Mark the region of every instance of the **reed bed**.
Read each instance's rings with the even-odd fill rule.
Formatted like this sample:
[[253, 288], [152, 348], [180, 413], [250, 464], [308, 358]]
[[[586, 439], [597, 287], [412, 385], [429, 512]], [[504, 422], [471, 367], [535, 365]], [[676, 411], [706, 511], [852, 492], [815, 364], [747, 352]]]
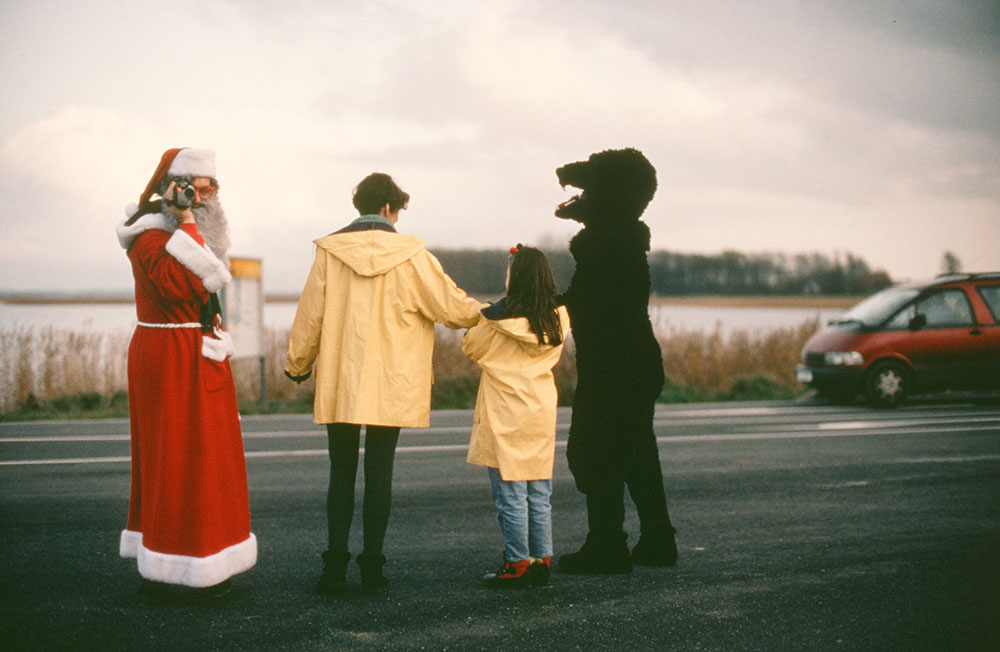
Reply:
[[801, 351], [805, 343], [820, 327], [818, 316], [793, 327], [756, 332], [737, 330], [726, 336], [718, 328], [712, 333], [673, 330], [666, 334], [658, 336], [663, 354], [667, 388], [680, 388], [692, 396], [710, 399], [743, 398], [776, 398], [790, 396], [802, 391], [804, 387], [794, 378], [794, 369], [801, 356]]
[[33, 409], [52, 402], [60, 398], [73, 396], [84, 397], [84, 402], [95, 407], [103, 400], [108, 403], [116, 394], [127, 391], [126, 360], [130, 334], [80, 331], [50, 327], [36, 330], [18, 328], [0, 329], [0, 415], [17, 410]]
[[[73, 415], [94, 416], [127, 415], [127, 378], [126, 363], [130, 334], [120, 332], [104, 333], [52, 328], [38, 330], [0, 329], [0, 416], [7, 419]], [[661, 401], [672, 402], [742, 398], [776, 398], [792, 396], [804, 390], [792, 374], [803, 344], [820, 327], [817, 318], [793, 327], [759, 332], [735, 331], [731, 333], [673, 330], [657, 334], [663, 353], [667, 382]], [[244, 412], [309, 411], [315, 386], [313, 379], [297, 385], [283, 376], [288, 329], [268, 329], [263, 369], [256, 358], [232, 361], [238, 399]], [[433, 361], [435, 378], [431, 404], [435, 409], [472, 407], [478, 386], [479, 370], [461, 351], [461, 333], [438, 328]], [[576, 380], [573, 343], [570, 338], [555, 372], [561, 404], [570, 404]], [[264, 398], [261, 402], [261, 377], [264, 383]]]

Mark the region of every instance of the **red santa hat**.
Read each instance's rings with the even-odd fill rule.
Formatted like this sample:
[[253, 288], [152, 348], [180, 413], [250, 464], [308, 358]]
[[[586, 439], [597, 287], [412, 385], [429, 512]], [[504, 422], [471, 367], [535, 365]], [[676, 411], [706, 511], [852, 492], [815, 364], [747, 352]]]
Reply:
[[126, 216], [131, 219], [146, 213], [159, 210], [151, 200], [152, 196], [157, 193], [161, 184], [168, 176], [173, 177], [183, 176], [216, 178], [215, 154], [213, 150], [189, 148], [185, 147], [168, 149], [163, 154], [157, 167], [144, 190], [140, 196], [138, 204], [131, 204], [126, 207]]

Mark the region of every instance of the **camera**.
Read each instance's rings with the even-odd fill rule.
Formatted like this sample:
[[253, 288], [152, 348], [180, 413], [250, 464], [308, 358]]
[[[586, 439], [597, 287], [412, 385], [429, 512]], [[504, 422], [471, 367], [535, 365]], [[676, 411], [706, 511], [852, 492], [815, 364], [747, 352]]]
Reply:
[[194, 203], [196, 195], [196, 191], [190, 180], [181, 179], [175, 179], [174, 198], [168, 203], [180, 209], [186, 209], [191, 207]]

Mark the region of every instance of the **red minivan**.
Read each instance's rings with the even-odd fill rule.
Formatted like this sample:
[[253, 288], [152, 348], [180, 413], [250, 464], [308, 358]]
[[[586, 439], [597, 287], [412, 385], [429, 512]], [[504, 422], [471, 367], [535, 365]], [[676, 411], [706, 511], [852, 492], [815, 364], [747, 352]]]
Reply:
[[802, 352], [803, 362], [796, 367], [796, 379], [818, 390], [818, 394], [837, 400], [851, 400], [861, 393], [873, 405], [884, 407], [898, 405], [908, 394], [945, 389], [1000, 389], [1000, 272], [993, 273], [947, 275], [925, 281], [902, 284], [882, 291], [866, 299], [826, 326], [807, 341]]

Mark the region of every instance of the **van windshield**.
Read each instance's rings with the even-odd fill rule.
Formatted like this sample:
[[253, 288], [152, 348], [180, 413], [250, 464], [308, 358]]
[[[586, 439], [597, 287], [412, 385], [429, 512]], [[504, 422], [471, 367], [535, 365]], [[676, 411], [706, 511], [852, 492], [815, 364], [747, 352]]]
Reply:
[[859, 323], [869, 327], [875, 327], [883, 323], [905, 304], [920, 294], [918, 289], [897, 287], [887, 289], [877, 293], [866, 299], [849, 310], [835, 323]]

